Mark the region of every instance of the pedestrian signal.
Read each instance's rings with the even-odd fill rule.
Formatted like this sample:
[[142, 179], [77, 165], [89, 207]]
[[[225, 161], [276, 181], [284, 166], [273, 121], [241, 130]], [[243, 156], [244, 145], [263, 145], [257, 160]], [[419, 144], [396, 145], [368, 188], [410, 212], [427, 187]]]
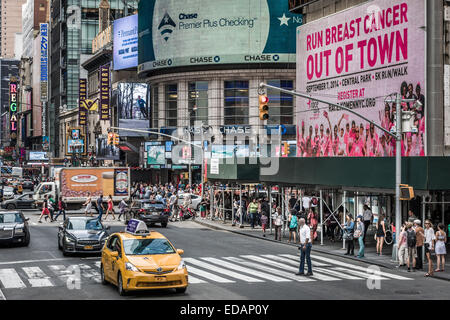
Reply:
[[268, 107], [269, 98], [266, 96], [268, 95], [259, 95], [259, 116], [260, 120], [268, 120], [269, 118], [269, 105]]
[[410, 200], [414, 198], [414, 192], [413, 187], [409, 186], [410, 185], [401, 184], [400, 187], [400, 200]]
[[290, 148], [288, 143], [286, 142], [284, 142], [284, 147], [283, 154], [287, 156], [288, 155], [290, 154]]
[[107, 143], [108, 145], [112, 145], [114, 142], [114, 133], [110, 132], [109, 134], [108, 132], [108, 139]]

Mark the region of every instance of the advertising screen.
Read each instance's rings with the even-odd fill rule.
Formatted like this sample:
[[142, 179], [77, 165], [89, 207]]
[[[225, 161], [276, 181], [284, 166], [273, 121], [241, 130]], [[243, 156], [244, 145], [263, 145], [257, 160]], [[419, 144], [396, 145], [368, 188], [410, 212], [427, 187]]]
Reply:
[[113, 160], [117, 161], [120, 160], [120, 149], [115, 145], [108, 145], [107, 142], [107, 136], [105, 135], [96, 139], [96, 158], [99, 160]]
[[161, 145], [157, 146], [149, 146], [151, 145], [147, 146], [147, 164], [154, 165], [164, 165], [165, 163], [165, 146]]
[[[401, 152], [403, 156], [424, 156], [426, 152], [425, 121], [425, 55], [426, 33], [423, 29], [425, 24], [425, 2], [421, 0], [409, 1], [376, 0], [312, 22], [298, 28], [297, 37], [297, 90], [349, 108], [376, 123], [388, 131], [395, 129], [394, 115], [396, 110], [396, 105], [388, 100], [395, 99], [397, 94], [412, 102], [401, 102], [401, 108], [405, 111], [413, 111], [416, 130], [403, 134], [402, 148]], [[335, 107], [298, 97], [297, 104], [298, 119], [297, 128], [297, 155], [302, 157], [321, 156], [352, 156], [356, 157], [369, 156], [382, 157], [395, 155], [395, 140], [388, 134], [349, 112]]]
[[[113, 98], [116, 99], [119, 119], [119, 128], [125, 128], [147, 130], [150, 128], [150, 121], [149, 117], [150, 113], [148, 102], [150, 93], [149, 86], [145, 83], [120, 83], [117, 89], [113, 95]], [[148, 136], [148, 134], [142, 133], [137, 133], [128, 131], [120, 130], [118, 135], [125, 136]]]
[[118, 70], [137, 67], [138, 63], [138, 14], [130, 16], [124, 18], [115, 20], [113, 29], [114, 37], [113, 59], [114, 65], [114, 70]]
[[49, 160], [49, 159], [46, 152], [30, 152], [29, 155], [29, 160], [32, 161], [44, 161]]
[[288, 1], [272, 0], [190, 0], [182, 1], [149, 0], [140, 2], [138, 10], [140, 18], [138, 22], [139, 38], [139, 60], [138, 73], [156, 69], [183, 66], [248, 63], [295, 63], [295, 32], [297, 27], [302, 24], [302, 15], [289, 13]]

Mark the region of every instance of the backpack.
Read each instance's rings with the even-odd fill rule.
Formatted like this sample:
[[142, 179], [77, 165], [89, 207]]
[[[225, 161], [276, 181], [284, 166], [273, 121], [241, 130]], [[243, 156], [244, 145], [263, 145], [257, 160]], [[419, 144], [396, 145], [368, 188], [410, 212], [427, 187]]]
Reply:
[[412, 248], [416, 246], [416, 234], [414, 230], [410, 229], [411, 230], [407, 230], [407, 246], [410, 248]]
[[291, 221], [290, 222], [290, 226], [288, 227], [293, 228], [297, 228], [298, 224], [298, 220], [296, 215], [292, 215]]

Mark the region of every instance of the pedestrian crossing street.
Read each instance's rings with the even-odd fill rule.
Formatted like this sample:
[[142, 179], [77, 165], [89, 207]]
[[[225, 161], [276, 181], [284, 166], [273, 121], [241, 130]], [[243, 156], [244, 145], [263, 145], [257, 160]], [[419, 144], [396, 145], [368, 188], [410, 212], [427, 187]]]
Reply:
[[[310, 277], [300, 277], [295, 275], [299, 267], [299, 257], [291, 254], [264, 254], [262, 255], [243, 255], [232, 257], [207, 257], [193, 258], [187, 257], [183, 258], [186, 263], [189, 274], [189, 283], [193, 285], [213, 283], [228, 284], [238, 283], [291, 282], [339, 281], [348, 280], [413, 280], [413, 279], [392, 273], [381, 271], [374, 274], [365, 267], [318, 255], [312, 256], [313, 271], [314, 275]], [[0, 268], [0, 289], [17, 289], [65, 286], [79, 270], [79, 279], [81, 284], [96, 284], [101, 282], [100, 275], [100, 261], [81, 260], [85, 263], [68, 264], [66, 260], [60, 260], [61, 263], [36, 266], [31, 266]]]

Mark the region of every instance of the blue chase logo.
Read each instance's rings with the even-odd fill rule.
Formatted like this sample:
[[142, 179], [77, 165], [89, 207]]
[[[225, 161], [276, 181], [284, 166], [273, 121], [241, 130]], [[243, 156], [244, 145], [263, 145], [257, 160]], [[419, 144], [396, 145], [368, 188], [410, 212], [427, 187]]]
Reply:
[[158, 30], [161, 30], [161, 35], [164, 39], [167, 42], [171, 33], [173, 32], [172, 28], [176, 28], [176, 24], [168, 14], [167, 12], [166, 12], [158, 28]]

